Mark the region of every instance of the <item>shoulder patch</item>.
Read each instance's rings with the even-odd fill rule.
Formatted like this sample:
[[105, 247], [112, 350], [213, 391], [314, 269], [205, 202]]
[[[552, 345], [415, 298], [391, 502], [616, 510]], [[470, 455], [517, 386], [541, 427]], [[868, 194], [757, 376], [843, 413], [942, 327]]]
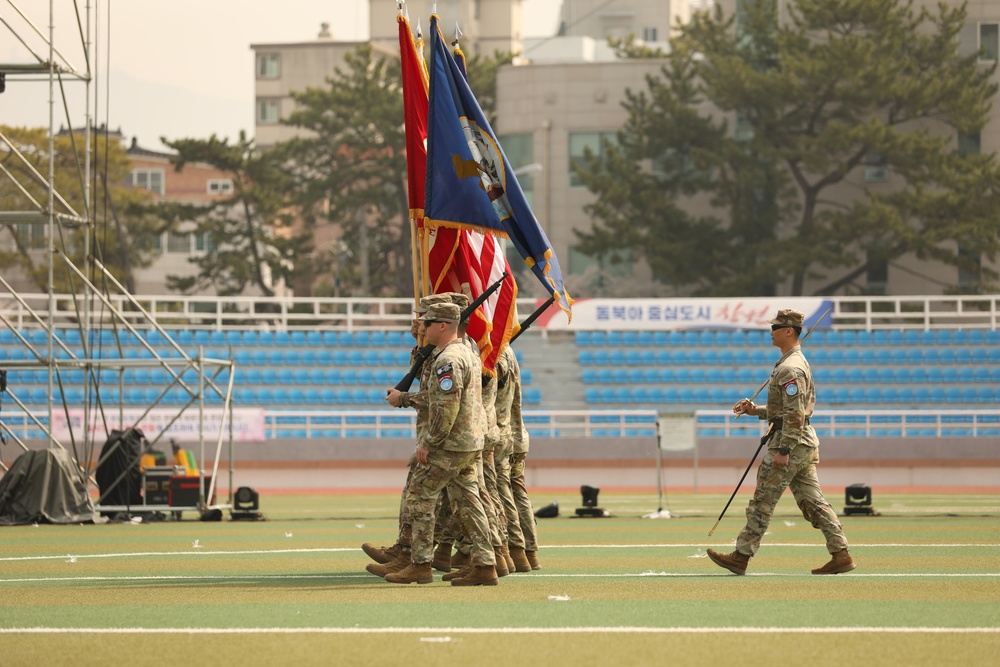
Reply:
[[448, 376], [439, 377], [439, 387], [441, 390], [446, 392], [451, 390], [453, 386], [453, 381], [450, 375]]
[[785, 393], [789, 396], [794, 396], [798, 394], [798, 389], [796, 381], [792, 380], [784, 385], [784, 389]]
[[453, 371], [453, 367], [451, 362], [449, 362], [436, 369], [436, 375], [440, 378], [446, 375], [450, 375]]

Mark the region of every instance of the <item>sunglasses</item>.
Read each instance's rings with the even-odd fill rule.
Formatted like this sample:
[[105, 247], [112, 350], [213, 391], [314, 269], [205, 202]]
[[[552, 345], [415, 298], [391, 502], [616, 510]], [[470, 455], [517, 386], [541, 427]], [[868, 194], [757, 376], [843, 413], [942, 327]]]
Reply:
[[771, 331], [775, 331], [786, 328], [794, 328], [790, 326], [792, 325], [778, 325], [772, 324], [771, 327]]

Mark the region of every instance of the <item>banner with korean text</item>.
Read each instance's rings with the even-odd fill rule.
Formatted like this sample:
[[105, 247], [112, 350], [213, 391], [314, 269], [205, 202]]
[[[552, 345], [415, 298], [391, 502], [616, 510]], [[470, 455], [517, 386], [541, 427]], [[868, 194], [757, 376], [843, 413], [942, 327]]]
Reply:
[[[153, 409], [140, 422], [136, 423], [145, 411], [138, 409], [124, 409], [122, 423], [127, 427], [136, 425], [151, 442], [159, 433], [165, 431], [158, 444], [168, 442], [171, 438], [183, 443], [199, 442], [199, 416], [197, 410], [187, 410], [170, 425], [170, 421], [177, 417], [177, 411], [168, 409]], [[265, 441], [265, 427], [264, 408], [240, 408], [233, 410], [233, 441], [239, 443]], [[207, 443], [216, 443], [221, 428], [225, 425], [226, 431], [223, 435], [223, 442], [228, 442], [228, 422], [224, 422], [224, 410], [220, 408], [205, 409], [202, 432]], [[62, 442], [69, 442], [69, 426], [66, 413], [56, 410], [53, 414], [53, 435]], [[84, 409], [68, 409], [69, 421], [72, 425], [74, 433], [78, 439], [83, 430]], [[92, 419], [89, 425], [97, 440], [104, 440], [104, 423]], [[107, 414], [108, 429], [122, 429], [122, 425], [117, 422], [118, 410], [109, 410]]]
[[[790, 308], [802, 311], [805, 315], [804, 328], [809, 329], [833, 303], [829, 299], [802, 297], [762, 297], [733, 298], [638, 299], [576, 299], [573, 308], [573, 330], [647, 330], [652, 331], [698, 329], [756, 329], [767, 328], [779, 309]], [[535, 322], [535, 327], [551, 331], [571, 329], [564, 318], [552, 317], [554, 311], [547, 311]], [[828, 328], [832, 321], [831, 314], [826, 314], [818, 328]]]

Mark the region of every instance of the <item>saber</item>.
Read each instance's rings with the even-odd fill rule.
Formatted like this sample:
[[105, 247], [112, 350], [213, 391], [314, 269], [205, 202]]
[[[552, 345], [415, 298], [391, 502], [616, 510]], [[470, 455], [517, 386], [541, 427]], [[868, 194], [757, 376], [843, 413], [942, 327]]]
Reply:
[[770, 422], [769, 426], [765, 434], [761, 439], [760, 444], [750, 461], [750, 462], [725, 506], [712, 528], [707, 534], [711, 536], [725, 514], [738, 491], [754, 463], [761, 450], [769, 440], [773, 432], [775, 422]]

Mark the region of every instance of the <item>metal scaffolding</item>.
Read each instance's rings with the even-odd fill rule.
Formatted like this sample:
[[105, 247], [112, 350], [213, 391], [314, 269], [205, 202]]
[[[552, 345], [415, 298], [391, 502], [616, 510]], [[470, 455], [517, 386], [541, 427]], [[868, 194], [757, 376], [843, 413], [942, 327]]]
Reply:
[[[101, 3], [67, 3], [75, 20], [67, 34], [76, 34], [80, 41], [56, 45], [56, 0], [48, 2], [47, 33], [38, 27], [39, 19], [10, 0], [0, 12], [0, 33], [8, 31], [19, 44], [28, 62], [0, 63], [0, 84], [6, 88], [48, 84], [47, 153], [43, 157], [25, 155], [15, 139], [0, 129], [0, 203], [0, 232], [15, 242], [24, 230], [44, 228], [45, 249], [34, 254], [47, 268], [47, 311], [27, 303], [8, 270], [0, 278], [0, 298], [25, 310], [31, 321], [29, 328], [11, 321], [0, 312], [0, 330], [8, 329], [24, 351], [23, 358], [2, 360], [3, 367], [14, 376], [7, 382], [5, 408], [21, 410], [34, 425], [48, 448], [69, 449], [89, 487], [97, 486], [93, 472], [112, 452], [100, 453], [100, 445], [112, 438], [112, 432], [134, 428], [156, 409], [165, 425], [156, 435], [143, 440], [143, 452], [150, 451], [186, 412], [196, 410], [199, 452], [198, 503], [185, 506], [164, 503], [121, 507], [101, 503], [123, 476], [108, 488], [100, 488], [95, 510], [105, 513], [198, 510], [231, 509], [234, 452], [232, 403], [234, 376], [233, 360], [207, 357], [201, 348], [195, 353], [182, 347], [108, 269], [96, 236], [94, 143], [96, 98], [98, 51], [107, 51], [109, 28], [97, 39]], [[124, 386], [132, 370], [143, 367], [164, 369], [168, 381], [158, 396], [126, 418]], [[31, 372], [47, 374], [47, 400], [43, 409], [19, 393], [17, 374]], [[83, 128], [74, 130], [74, 113], [66, 89], [72, 85], [84, 88]], [[222, 414], [214, 443], [206, 442], [206, 402], [221, 404]], [[228, 457], [229, 503], [214, 503], [220, 462]], [[57, 108], [65, 119], [70, 150], [57, 153]], [[0, 433], [24, 452], [30, 445], [9, 427], [0, 413]], [[81, 400], [71, 404], [64, 389], [70, 378], [82, 379]], [[56, 277], [70, 286], [68, 303], [57, 303]], [[75, 178], [56, 178], [59, 160], [75, 166]], [[77, 314], [70, 329], [54, 315], [68, 308]], [[184, 399], [168, 406], [163, 399], [179, 392]], [[141, 345], [140, 355], [126, 354], [126, 344]], [[156, 345], [147, 341], [155, 333]]]

